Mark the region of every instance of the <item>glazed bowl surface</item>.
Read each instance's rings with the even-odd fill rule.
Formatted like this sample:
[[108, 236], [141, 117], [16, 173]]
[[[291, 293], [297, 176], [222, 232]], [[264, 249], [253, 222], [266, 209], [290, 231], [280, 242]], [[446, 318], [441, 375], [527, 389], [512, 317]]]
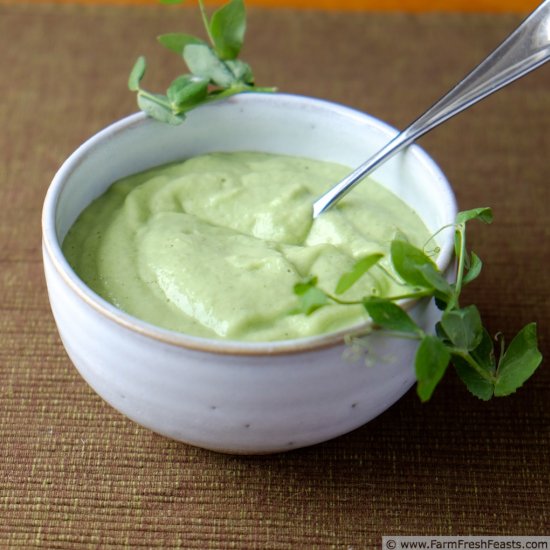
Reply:
[[[350, 344], [350, 337], [365, 329], [365, 325], [338, 332], [295, 340], [253, 343], [199, 338], [162, 329], [128, 315], [99, 297], [78, 278], [65, 259], [60, 247], [66, 234], [82, 210], [119, 178], [156, 166], [209, 152], [256, 151], [302, 156], [356, 167], [397, 133], [395, 129], [371, 116], [334, 103], [306, 97], [280, 94], [243, 94], [193, 110], [182, 125], [174, 127], [153, 121], [140, 112], [115, 123], [86, 141], [64, 162], [51, 183], [43, 207], [43, 259], [50, 303], [62, 342], [74, 365], [92, 388], [118, 411], [155, 432], [200, 447], [229, 453], [252, 454], [286, 451], [328, 440], [361, 426], [396, 402], [413, 385], [415, 341], [391, 338], [377, 331], [368, 336], [368, 361], [363, 347]], [[414, 145], [378, 169], [374, 178], [415, 209], [432, 233], [454, 222], [457, 207], [451, 186], [433, 160], [421, 149]], [[424, 329], [431, 330], [440, 315], [430, 301], [418, 301], [408, 311]], [[452, 231], [444, 231], [437, 236], [439, 266], [443, 271], [452, 263]]]

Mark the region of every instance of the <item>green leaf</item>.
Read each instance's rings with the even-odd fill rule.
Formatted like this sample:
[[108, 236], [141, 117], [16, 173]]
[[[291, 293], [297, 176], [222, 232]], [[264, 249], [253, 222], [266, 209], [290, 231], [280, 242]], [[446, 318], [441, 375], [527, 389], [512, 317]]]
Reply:
[[423, 402], [429, 400], [435, 388], [443, 376], [450, 361], [451, 355], [447, 348], [437, 336], [426, 335], [422, 340], [417, 351], [415, 359], [415, 367], [417, 382], [417, 394]]
[[183, 2], [185, 0], [158, 0], [163, 4], [178, 4]]
[[410, 333], [420, 335], [422, 331], [405, 310], [389, 300], [381, 298], [370, 298], [363, 302], [364, 306], [374, 323], [378, 325], [382, 328], [388, 330], [405, 333]]
[[455, 309], [445, 312], [442, 316], [441, 325], [446, 335], [455, 347], [461, 350], [468, 351], [474, 350], [480, 343], [483, 337], [483, 328], [480, 315], [476, 306], [472, 305], [461, 309]]
[[495, 385], [495, 396], [506, 396], [516, 391], [535, 371], [539, 366], [542, 361], [542, 356], [537, 346], [536, 323], [530, 323], [523, 328], [515, 337], [504, 354], [500, 359], [497, 371], [497, 379]]
[[328, 296], [320, 289], [316, 286], [317, 282], [317, 278], [313, 277], [307, 281], [297, 283], [294, 287], [294, 293], [299, 297], [299, 307], [292, 313], [302, 313], [306, 315], [309, 315], [318, 309], [328, 304]]
[[462, 224], [474, 219], [476, 219], [488, 224], [490, 224], [493, 220], [493, 214], [491, 208], [487, 207], [482, 207], [460, 212], [457, 214], [456, 221], [457, 224]]
[[234, 75], [235, 79], [246, 84], [250, 85], [254, 85], [254, 78], [252, 70], [249, 64], [243, 61], [238, 59], [225, 61], [225, 63]]
[[435, 326], [435, 333], [438, 337], [442, 341], [447, 344], [450, 344], [450, 340], [444, 330], [441, 324], [441, 322], [437, 322]]
[[438, 269], [436, 265], [425, 264], [418, 267], [419, 271], [423, 276], [428, 286], [438, 291], [438, 299], [449, 299], [454, 290], [441, 272]]
[[489, 378], [483, 376], [465, 359], [457, 354], [453, 354], [451, 359], [459, 376], [471, 393], [482, 400], [488, 400], [493, 397], [494, 391], [494, 377], [496, 370], [496, 364], [493, 340], [487, 330], [483, 327], [481, 341], [475, 349], [470, 353], [470, 357], [475, 361], [479, 368], [486, 372]]
[[169, 87], [167, 91], [167, 96], [172, 106], [172, 109], [178, 111], [187, 109], [201, 102], [206, 97], [208, 90], [208, 80], [192, 75], [182, 75], [174, 80]]
[[405, 282], [416, 287], [435, 288], [430, 280], [430, 275], [434, 273], [438, 273], [437, 267], [431, 259], [422, 251], [406, 241], [399, 239], [394, 239], [391, 244], [391, 256], [392, 262], [396, 271]]
[[476, 348], [470, 354], [475, 360], [478, 365], [484, 370], [493, 376], [496, 372], [496, 361], [494, 343], [493, 339], [485, 327], [482, 327], [482, 337], [480, 342]]
[[147, 67], [145, 57], [140, 56], [136, 61], [130, 73], [128, 81], [128, 88], [132, 91], [139, 91], [139, 85], [145, 73]]
[[166, 96], [157, 95], [152, 97], [139, 93], [137, 99], [139, 108], [151, 117], [161, 122], [167, 123], [171, 125], [177, 125], [181, 123], [184, 118], [182, 115], [178, 116], [174, 115], [169, 105]]
[[378, 253], [374, 253], [363, 258], [357, 261], [349, 272], [343, 274], [338, 281], [335, 292], [337, 294], [341, 294], [345, 292], [350, 288], [372, 267], [385, 255]]
[[183, 33], [166, 33], [157, 37], [157, 39], [161, 45], [181, 56], [183, 55], [184, 48], [188, 45], [193, 44], [205, 44], [205, 42], [199, 38], [194, 36]]
[[243, 44], [246, 27], [246, 11], [244, 5], [243, 0], [232, 0], [220, 8], [213, 14], [210, 23], [210, 33], [215, 45], [215, 49], [219, 57], [223, 60], [233, 60], [238, 56]]
[[476, 279], [479, 275], [482, 269], [483, 264], [480, 258], [472, 251], [468, 263], [468, 269], [463, 278], [463, 284], [469, 283]]
[[184, 59], [192, 73], [197, 76], [204, 78], [223, 88], [228, 88], [235, 82], [235, 78], [233, 74], [224, 62], [218, 58], [214, 51], [208, 46], [204, 44], [189, 44], [184, 48], [183, 55]]
[[472, 394], [480, 399], [485, 401], [489, 400], [493, 397], [494, 389], [493, 383], [483, 377], [469, 365], [467, 361], [458, 356], [453, 356], [452, 361], [458, 375]]

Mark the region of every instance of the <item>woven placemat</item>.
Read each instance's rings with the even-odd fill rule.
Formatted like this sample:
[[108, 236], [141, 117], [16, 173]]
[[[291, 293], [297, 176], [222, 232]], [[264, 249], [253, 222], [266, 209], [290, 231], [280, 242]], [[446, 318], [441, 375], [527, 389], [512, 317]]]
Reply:
[[[59, 165], [83, 140], [107, 124], [135, 110], [134, 99], [126, 89], [126, 76], [137, 55], [145, 54], [151, 62], [146, 84], [153, 89], [163, 89], [180, 68], [180, 60], [155, 44], [156, 34], [184, 29], [200, 31], [196, 13], [162, 8], [135, 8], [27, 6], [0, 6], [0, 402], [0, 548], [174, 548], [351, 549], [379, 548], [382, 534], [454, 535], [479, 534], [550, 535], [550, 372], [546, 363], [515, 396], [482, 404], [450, 375], [427, 405], [421, 405], [412, 391], [380, 417], [352, 433], [321, 445], [285, 454], [262, 457], [228, 457], [163, 438], [126, 419], [103, 402], [78, 375], [61, 346], [49, 308], [42, 271], [40, 244], [40, 209], [47, 186]], [[276, 84], [281, 90], [317, 96], [345, 103], [403, 127], [495, 46], [519, 21], [515, 16], [412, 15], [254, 9], [250, 11], [248, 43], [242, 55], [256, 68], [258, 83]], [[497, 218], [491, 227], [472, 226], [471, 245], [485, 261], [484, 273], [465, 296], [479, 304], [491, 330], [509, 336], [530, 320], [538, 321], [542, 352], [549, 356], [550, 319], [548, 266], [550, 262], [548, 159], [550, 150], [550, 71], [545, 67], [424, 138], [421, 144], [433, 155], [454, 184], [461, 208], [491, 205]]]

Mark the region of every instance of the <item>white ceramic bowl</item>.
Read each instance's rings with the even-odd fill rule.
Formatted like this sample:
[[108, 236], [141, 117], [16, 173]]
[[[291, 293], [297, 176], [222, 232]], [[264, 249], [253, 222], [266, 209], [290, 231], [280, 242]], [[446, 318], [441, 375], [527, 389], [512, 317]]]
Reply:
[[[56, 175], [47, 194], [43, 212], [43, 250], [46, 279], [52, 310], [66, 351], [81, 374], [100, 396], [128, 417], [160, 434], [208, 449], [234, 453], [273, 453], [318, 443], [350, 431], [366, 423], [400, 398], [414, 383], [413, 359], [416, 343], [376, 334], [370, 336], [369, 355], [375, 364], [366, 367], [364, 357], [350, 357], [344, 337], [358, 329], [304, 339], [266, 343], [209, 340], [161, 329], [126, 314], [97, 296], [76, 275], [63, 257], [60, 244], [79, 213], [116, 179], [157, 165], [211, 151], [253, 150], [304, 156], [356, 166], [397, 132], [373, 117], [336, 104], [310, 98], [279, 94], [246, 94], [195, 109], [181, 126], [171, 127], [137, 114], [113, 124], [88, 140], [67, 159]], [[375, 177], [413, 207], [433, 232], [454, 220], [456, 209], [454, 194], [442, 172], [421, 149], [414, 145], [381, 168]], [[421, 300], [410, 310], [421, 326], [430, 329], [439, 316], [432, 304]], [[437, 263], [444, 270], [452, 258], [452, 236], [449, 230], [438, 237], [441, 250]]]

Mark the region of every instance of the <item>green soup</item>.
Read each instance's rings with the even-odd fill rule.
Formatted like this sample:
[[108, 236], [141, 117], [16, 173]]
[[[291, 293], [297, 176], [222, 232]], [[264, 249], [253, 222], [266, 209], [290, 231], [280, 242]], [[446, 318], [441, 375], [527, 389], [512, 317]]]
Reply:
[[415, 212], [393, 194], [373, 181], [362, 183], [336, 207], [313, 220], [312, 204], [317, 197], [350, 171], [348, 167], [302, 158], [249, 152], [210, 154], [153, 169], [127, 177], [115, 183], [82, 213], [65, 238], [63, 251], [74, 270], [91, 289], [122, 310], [155, 325], [196, 336], [255, 341], [268, 341], [299, 338], [337, 330], [368, 319], [362, 306], [329, 305], [307, 316], [293, 313], [298, 303], [293, 288], [296, 283], [315, 274], [322, 289], [333, 292], [340, 276], [359, 259], [371, 253], [382, 253], [387, 255], [341, 298], [351, 300], [367, 295], [391, 295], [403, 293], [403, 286], [398, 283], [388, 258], [390, 241], [398, 234], [405, 234], [414, 245], [423, 246], [431, 235]]

